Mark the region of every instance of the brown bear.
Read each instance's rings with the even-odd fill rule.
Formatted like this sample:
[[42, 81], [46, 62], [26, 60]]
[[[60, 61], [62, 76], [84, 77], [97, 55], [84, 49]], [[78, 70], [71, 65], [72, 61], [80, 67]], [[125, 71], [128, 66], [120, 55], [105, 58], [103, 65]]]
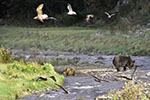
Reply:
[[134, 65], [135, 61], [129, 56], [125, 55], [116, 55], [113, 60], [113, 63], [117, 70], [118, 71], [120, 71], [120, 67], [123, 67], [124, 69], [124, 71], [126, 71], [126, 67], [128, 67], [130, 69], [134, 67]]
[[63, 73], [67, 76], [74, 76], [75, 74], [75, 69], [71, 68], [66, 68]]

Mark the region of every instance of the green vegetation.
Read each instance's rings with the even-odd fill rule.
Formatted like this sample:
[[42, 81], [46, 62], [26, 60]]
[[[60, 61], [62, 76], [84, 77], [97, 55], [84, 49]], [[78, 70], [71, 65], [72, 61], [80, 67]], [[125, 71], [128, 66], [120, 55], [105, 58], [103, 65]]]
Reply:
[[4, 63], [13, 62], [14, 61], [14, 57], [13, 56], [10, 52], [9, 49], [6, 50], [2, 48], [0, 48], [0, 63]]
[[140, 82], [136, 84], [132, 81], [130, 81], [125, 84], [125, 88], [123, 89], [119, 89], [115, 91], [111, 91], [109, 94], [109, 95], [112, 99], [110, 100], [149, 100], [149, 98], [148, 98], [146, 93], [144, 92], [147, 91], [148, 88], [146, 87], [147, 85], [143, 83]]
[[[45, 81], [38, 79], [38, 77], [42, 77], [46, 78], [51, 76], [54, 76], [56, 79], [57, 84], [58, 84], [62, 85], [64, 80], [64, 76], [60, 75], [54, 71], [54, 67], [50, 64], [47, 64], [47, 63], [43, 65], [42, 66], [36, 63], [30, 63], [22, 61], [23, 60], [17, 61], [13, 61], [12, 63], [8, 63], [9, 60], [10, 59], [8, 59], [7, 63], [7, 64], [3, 62], [4, 63], [0, 63], [0, 99], [5, 100], [14, 100], [22, 97], [26, 95], [30, 95], [30, 94], [49, 89], [54, 89], [59, 88], [55, 85], [55, 81], [54, 81], [50, 78], [46, 81]], [[1, 49], [2, 52], [5, 49]], [[0, 54], [0, 58], [2, 58], [1, 56]], [[10, 58], [12, 57], [11, 55]]]
[[[6, 48], [15, 49], [19, 49], [28, 50], [29, 48], [33, 48], [43, 50], [67, 51], [71, 52], [88, 54], [89, 53], [113, 54], [117, 54], [119, 53], [133, 55], [150, 55], [150, 41], [149, 39], [145, 40], [145, 37], [139, 36], [135, 35], [137, 34], [132, 34], [128, 35], [123, 33], [123, 32], [119, 34], [121, 35], [108, 34], [106, 34], [111, 32], [105, 29], [101, 29], [103, 32], [95, 34], [99, 31], [97, 30], [99, 29], [92, 28], [72, 27], [49, 28], [31, 28], [13, 27], [9, 27], [1, 26], [0, 29], [0, 44]], [[143, 34], [150, 35], [150, 30]]]

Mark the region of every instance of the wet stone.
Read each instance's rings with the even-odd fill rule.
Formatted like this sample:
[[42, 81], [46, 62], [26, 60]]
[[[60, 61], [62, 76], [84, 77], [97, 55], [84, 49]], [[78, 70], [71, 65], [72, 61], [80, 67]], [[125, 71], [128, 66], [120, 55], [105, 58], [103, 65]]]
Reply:
[[94, 100], [111, 100], [111, 98], [106, 95], [102, 95], [95, 98], [97, 99]]
[[150, 76], [150, 72], [149, 71], [146, 75], [146, 76]]

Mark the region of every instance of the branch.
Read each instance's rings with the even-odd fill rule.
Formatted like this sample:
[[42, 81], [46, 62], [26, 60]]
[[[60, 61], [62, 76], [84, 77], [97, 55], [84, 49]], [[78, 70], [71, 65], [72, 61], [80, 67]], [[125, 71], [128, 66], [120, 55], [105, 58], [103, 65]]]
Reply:
[[109, 82], [108, 80], [105, 80], [98, 77], [94, 75], [91, 74], [89, 75], [95, 78], [95, 81], [100, 82], [102, 81]]
[[132, 78], [129, 78], [125, 76], [118, 76], [116, 77], [124, 78], [128, 80], [132, 80]]
[[39, 77], [35, 80], [38, 80], [47, 81], [48, 79], [40, 76], [41, 77]]
[[136, 70], [138, 66], [135, 66], [133, 73], [131, 74], [131, 78], [129, 78], [125, 76], [118, 76], [116, 77], [124, 78], [128, 80], [133, 80], [134, 75], [135, 75]]
[[135, 73], [138, 66], [135, 66], [135, 68], [131, 76], [131, 79], [133, 79]]
[[69, 91], [68, 91], [62, 86], [56, 83], [55, 84], [63, 90], [64, 90], [65, 93], [69, 94]]

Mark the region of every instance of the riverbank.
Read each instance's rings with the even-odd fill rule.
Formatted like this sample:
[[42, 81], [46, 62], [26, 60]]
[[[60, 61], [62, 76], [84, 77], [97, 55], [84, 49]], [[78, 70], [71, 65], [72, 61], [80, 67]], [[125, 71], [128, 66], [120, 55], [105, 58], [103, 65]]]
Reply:
[[[40, 57], [49, 59], [57, 59], [55, 64], [57, 64], [58, 65], [54, 67], [57, 72], [63, 73], [64, 68], [73, 68], [77, 71], [75, 76], [65, 77], [66, 78], [65, 83], [63, 86], [68, 92], [69, 90], [69, 94], [66, 94], [64, 91], [60, 90], [55, 91], [55, 90], [46, 91], [31, 95], [32, 96], [26, 96], [23, 98], [18, 100], [30, 100], [34, 99], [39, 100], [45, 99], [43, 100], [58, 100], [56, 99], [63, 100], [97, 100], [94, 98], [101, 98], [103, 94], [104, 96], [105, 94], [106, 98], [109, 92], [114, 90], [119, 89], [120, 91], [124, 89], [123, 87], [125, 87], [125, 83], [132, 81], [124, 78], [116, 77], [119, 76], [125, 76], [129, 78], [130, 78], [133, 71], [133, 70], [122, 71], [120, 72], [116, 72], [116, 70], [113, 66], [112, 61], [114, 55], [89, 55], [77, 54], [66, 52], [61, 52], [49, 51], [49, 53], [45, 53], [47, 54], [43, 56], [39, 55], [36, 55], [36, 57]], [[143, 82], [144, 84], [148, 84], [150, 83], [149, 76], [147, 76], [147, 73], [150, 72], [150, 61], [149, 63], [150, 57], [148, 56], [131, 56], [135, 61], [135, 66], [138, 66], [134, 78], [133, 82], [138, 83]], [[92, 74], [100, 78], [101, 79], [107, 80], [108, 81], [104, 81], [98, 82], [94, 80], [96, 79], [89, 75]], [[70, 63], [66, 61], [73, 61], [76, 60], [76, 63]], [[30, 57], [29, 52], [27, 56], [29, 59]], [[150, 94], [150, 91], [146, 92]], [[139, 91], [134, 91], [135, 93]], [[38, 96], [43, 95], [40, 97]], [[17, 50], [16, 53], [17, 55]], [[64, 62], [66, 63], [61, 63]], [[129, 88], [128, 86], [127, 89]]]
[[[54, 83], [60, 84], [60, 85], [64, 84], [64, 76], [59, 74], [54, 71], [54, 67], [50, 64], [46, 64], [42, 65], [42, 66], [38, 64], [33, 62], [31, 63], [20, 61], [15, 61], [11, 63], [1, 63], [0, 61], [0, 99], [3, 100], [15, 100], [21, 98], [25, 97], [24, 96], [33, 94], [44, 91], [53, 89], [57, 90], [55, 89], [60, 88]], [[56, 80], [56, 82], [50, 78], [47, 77], [54, 76]], [[43, 78], [47, 78], [47, 80], [43, 80], [41, 79]], [[39, 77], [43, 77], [41, 78]]]
[[[96, 66], [92, 65], [91, 66], [87, 65], [82, 66], [78, 66], [78, 69], [75, 65], [74, 68], [75, 68], [77, 72], [83, 73], [85, 74], [78, 74], [78, 73], [74, 76], [72, 76], [66, 77], [65, 83], [63, 86], [69, 93], [70, 94], [66, 94], [64, 91], [60, 90], [54, 90], [46, 91], [31, 95], [18, 100], [30, 100], [34, 99], [39, 100], [82, 100], [102, 100], [102, 98], [107, 98], [107, 95], [113, 93], [109, 91], [114, 91], [118, 89], [118, 92], [123, 90], [124, 89], [128, 89], [128, 92], [124, 91], [122, 92], [126, 93], [124, 94], [130, 97], [136, 97], [144, 95], [146, 100], [150, 97], [149, 93], [150, 93], [149, 89], [150, 85], [150, 80], [148, 74], [146, 74], [150, 72], [149, 65], [148, 66], [146, 65], [150, 62], [149, 61], [145, 61], [148, 63], [143, 63], [143, 65], [137, 68], [136, 72], [133, 79], [134, 84], [132, 86], [130, 85], [125, 88], [124, 87], [128, 84], [126, 83], [130, 84], [132, 83], [131, 80], [129, 80], [125, 78], [117, 77], [120, 76], [126, 76], [127, 78], [131, 78], [131, 74], [133, 73], [133, 70], [122, 71], [120, 72], [116, 72], [115, 68], [113, 68], [110, 66], [108, 65], [111, 64], [106, 62], [106, 64], [104, 65], [100, 65]], [[143, 57], [132, 57], [137, 60], [136, 61], [136, 62], [141, 62], [148, 58], [149, 57], [147, 57], [143, 59]], [[114, 57], [112, 56], [106, 56], [104, 60], [103, 58], [103, 61], [108, 61]], [[90, 75], [90, 74], [94, 75], [103, 80], [100, 81], [96, 81], [95, 78]], [[142, 92], [143, 90], [137, 91], [140, 89], [138, 88], [143, 89], [143, 87], [139, 87], [145, 84], [144, 92]], [[117, 94], [114, 93], [114, 94], [113, 98], [115, 98], [115, 96], [118, 100]], [[140, 86], [136, 86], [136, 84], [141, 84]], [[134, 93], [135, 94], [130, 94], [130, 92]], [[63, 68], [65, 67], [61, 66], [59, 67]], [[145, 95], [145, 94], [149, 96], [147, 97]], [[112, 99], [112, 100], [116, 100], [116, 99]], [[38, 96], [43, 95], [40, 97]], [[139, 65], [138, 63], [136, 64]], [[120, 94], [122, 93], [121, 91]], [[127, 99], [122, 99], [125, 100]], [[146, 93], [145, 91], [146, 89]]]
[[[48, 99], [57, 100], [58, 98], [61, 100], [74, 100], [78, 99], [89, 100], [99, 97], [99, 95], [106, 95], [108, 94], [110, 90], [120, 89], [120, 88], [124, 87], [124, 83], [128, 81], [128, 80], [121, 78], [116, 77], [119, 75], [124, 75], [130, 78], [133, 70], [128, 70], [124, 72], [124, 71], [117, 73], [115, 68], [112, 67], [112, 60], [114, 56], [115, 55], [90, 55], [76, 54], [67, 52], [63, 52], [49, 51], [48, 53], [40, 51], [41, 52], [36, 52], [36, 55], [29, 55], [34, 53], [32, 53], [28, 51], [24, 52], [14, 50], [16, 51], [12, 51], [17, 56], [15, 57], [19, 57], [17, 55], [22, 53], [25, 56], [20, 58], [25, 58], [28, 62], [30, 59], [33, 63], [35, 59], [39, 58], [39, 60], [46, 59], [53, 62], [46, 62], [49, 63], [53, 63], [55, 71], [58, 72], [63, 73], [64, 68], [73, 67], [76, 71], [76, 75], [72, 77], [65, 77], [64, 88], [66, 88], [69, 92], [69, 94], [65, 94], [63, 90], [44, 90], [44, 92], [39, 92], [37, 93], [31, 92], [31, 95], [29, 94], [20, 100], [30, 100], [35, 99], [39, 100], [43, 99], [47, 100]], [[146, 83], [150, 81], [147, 75], [148, 72], [150, 72], [149, 62], [150, 58], [149, 56], [132, 56], [132, 57], [136, 62], [135, 61], [135, 66], [139, 66], [137, 69], [135, 76], [135, 82], [137, 82], [141, 80]], [[20, 73], [16, 73], [16, 71], [17, 70], [22, 70], [22, 69], [26, 72], [31, 71], [32, 67], [28, 65], [29, 66], [29, 70], [24, 68], [26, 67], [24, 66], [18, 69], [19, 64], [13, 63], [15, 69], [11, 68], [15, 73], [9, 74], [11, 70], [9, 68], [8, 72], [8, 76], [9, 76], [11, 80], [25, 79], [27, 80], [28, 76], [27, 78], [25, 75], [23, 79], [22, 74], [20, 76]], [[100, 78], [108, 81], [97, 82], [90, 74], [94, 74]], [[47, 77], [51, 74], [45, 73], [45, 70], [44, 73], [39, 75], [46, 77]], [[33, 78], [31, 79], [35, 79], [39, 73], [33, 73], [37, 75], [35, 75], [31, 74]], [[34, 81], [34, 80], [31, 80], [31, 83], [29, 82], [29, 86], [33, 84], [30, 84], [35, 82]], [[47, 81], [43, 81], [42, 84], [47, 84]], [[19, 89], [29, 88], [21, 85], [20, 86], [24, 87]], [[40, 91], [44, 88], [46, 87], [41, 87], [40, 86]], [[49, 85], [43, 85], [45, 86], [49, 89]], [[39, 87], [40, 82], [36, 83]], [[47, 68], [43, 68], [48, 70], [49, 68], [48, 66]], [[2, 69], [2, 75], [4, 71]], [[23, 96], [19, 95], [19, 98]], [[21, 94], [22, 92], [17, 91]], [[53, 76], [54, 74], [50, 72]], [[54, 81], [50, 80], [49, 81], [53, 82]], [[27, 82], [30, 81], [30, 79], [27, 81]], [[15, 93], [14, 91], [11, 93]], [[41, 63], [44, 64], [44, 62]], [[42, 60], [45, 61], [47, 60]], [[4, 67], [7, 68], [9, 67]]]

